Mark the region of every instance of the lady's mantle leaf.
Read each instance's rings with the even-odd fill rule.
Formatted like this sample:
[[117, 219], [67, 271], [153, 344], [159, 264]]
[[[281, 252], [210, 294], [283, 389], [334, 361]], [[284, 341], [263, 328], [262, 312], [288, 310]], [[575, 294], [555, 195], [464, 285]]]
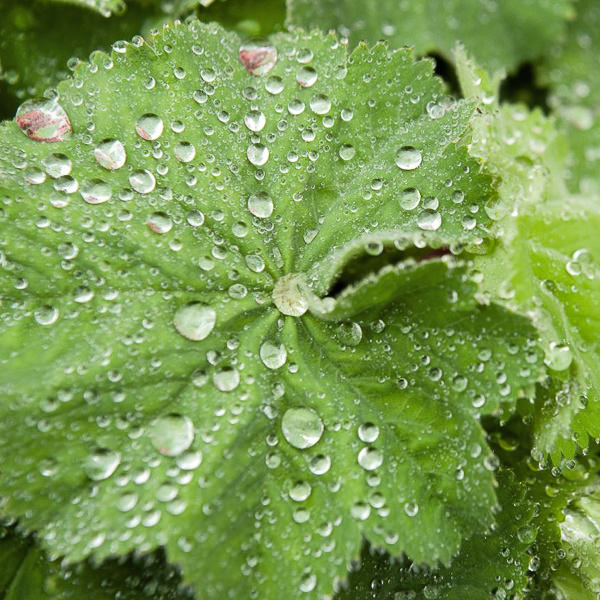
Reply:
[[546, 54], [547, 46], [559, 39], [566, 18], [571, 14], [571, 0], [503, 0], [496, 2], [481, 0], [411, 0], [405, 3], [394, 0], [366, 0], [359, 2], [352, 0], [288, 0], [288, 26], [334, 28], [353, 41], [387, 39], [396, 47], [413, 45], [418, 53], [438, 52], [449, 58], [457, 41], [462, 42], [473, 55], [488, 68], [512, 70], [522, 61]]
[[0, 590], [3, 600], [68, 600], [113, 600], [117, 597], [121, 600], [184, 600], [192, 597], [188, 590], [178, 591], [179, 577], [174, 568], [166, 565], [163, 558], [157, 554], [123, 560], [112, 559], [97, 567], [87, 562], [71, 566], [62, 566], [59, 560], [50, 561], [35, 543], [30, 538], [23, 538], [14, 533], [13, 529], [0, 528]]
[[493, 190], [459, 141], [467, 134], [472, 106], [445, 100], [428, 61], [414, 63], [410, 52], [360, 46], [349, 56], [335, 37], [316, 34], [274, 37], [272, 45], [245, 44], [220, 28], [193, 23], [166, 31], [149, 44], [97, 57], [59, 87], [60, 99], [23, 105], [16, 122], [2, 125], [0, 196], [3, 202], [1, 368], [0, 448], [4, 459], [0, 482], [4, 513], [19, 517], [24, 527], [38, 530], [45, 546], [71, 560], [149, 550], [161, 544], [205, 599], [241, 594], [274, 597], [285, 585], [288, 598], [327, 595], [361, 545], [361, 537], [422, 562], [449, 561], [463, 538], [492, 524], [494, 462], [476, 417], [480, 414], [509, 412], [519, 394], [529, 394], [542, 366], [528, 321], [498, 307], [477, 307], [463, 266], [429, 257], [386, 269], [336, 298], [323, 298], [347, 260], [359, 252], [376, 253], [392, 240], [399, 247], [475, 247], [483, 243], [490, 222], [481, 205]]

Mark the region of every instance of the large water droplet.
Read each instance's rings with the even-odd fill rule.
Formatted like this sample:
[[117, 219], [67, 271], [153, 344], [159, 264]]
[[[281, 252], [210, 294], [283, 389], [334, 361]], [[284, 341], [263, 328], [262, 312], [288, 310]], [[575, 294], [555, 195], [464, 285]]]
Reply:
[[365, 447], [359, 452], [358, 457], [358, 462], [360, 466], [366, 470], [371, 471], [377, 469], [383, 462], [383, 455], [380, 450], [370, 447]]
[[277, 61], [277, 51], [273, 46], [256, 41], [251, 41], [240, 46], [239, 51], [239, 58], [247, 71], [254, 76], [262, 76], [269, 72], [275, 65]]
[[310, 87], [316, 83], [318, 75], [314, 68], [310, 67], [302, 67], [297, 73], [296, 78], [297, 82], [303, 87]]
[[59, 309], [49, 305], [45, 305], [40, 307], [34, 311], [34, 318], [37, 323], [45, 326], [50, 325], [56, 322], [59, 316]]
[[310, 495], [312, 490], [311, 486], [308, 482], [304, 481], [298, 481], [291, 487], [289, 491], [289, 495], [291, 499], [297, 502], [301, 502], [307, 499]]
[[100, 143], [94, 150], [94, 155], [98, 163], [103, 167], [110, 170], [115, 170], [120, 168], [126, 163], [126, 152], [124, 146], [119, 140], [109, 139]]
[[27, 100], [19, 107], [16, 113], [16, 121], [20, 129], [32, 140], [46, 142], [59, 142], [65, 140], [70, 136], [72, 129], [70, 121], [64, 109], [54, 100], [42, 99], [44, 100]]
[[72, 169], [72, 162], [70, 158], [63, 154], [59, 153], [53, 153], [44, 158], [41, 162], [47, 174], [53, 178], [58, 178], [69, 175]]
[[421, 195], [418, 189], [414, 188], [405, 188], [400, 194], [400, 204], [403, 209], [408, 210], [412, 210], [417, 207], [420, 201]]
[[316, 114], [323, 115], [329, 112], [331, 108], [331, 102], [328, 97], [322, 94], [316, 94], [310, 101], [309, 105], [312, 111]]
[[148, 433], [152, 444], [157, 451], [164, 455], [173, 457], [181, 454], [191, 446], [194, 438], [194, 427], [192, 421], [187, 417], [180, 414], [173, 413], [158, 418], [151, 425]]
[[324, 430], [323, 422], [317, 412], [309, 408], [300, 407], [302, 408], [290, 408], [284, 413], [281, 424], [282, 431], [285, 438], [289, 444], [296, 448], [303, 449], [309, 448], [317, 444], [321, 438]]
[[136, 123], [136, 130], [140, 137], [146, 140], [155, 140], [162, 135], [164, 125], [162, 119], [155, 114], [148, 113], [141, 116]]
[[88, 477], [94, 481], [100, 481], [109, 478], [115, 471], [119, 465], [121, 460], [120, 453], [109, 449], [101, 448], [95, 451], [86, 458], [84, 462], [84, 469]]
[[358, 429], [358, 436], [360, 440], [366, 443], [371, 443], [377, 440], [379, 434], [379, 430], [378, 426], [372, 423], [368, 422], [367, 423], [361, 424]]
[[176, 311], [173, 322], [178, 332], [189, 340], [200, 341], [206, 338], [213, 331], [216, 321], [217, 314], [213, 308], [201, 303], [197, 302], [183, 306]]
[[419, 150], [411, 146], [404, 146], [397, 152], [395, 160], [397, 166], [403, 170], [413, 170], [419, 167], [422, 161], [422, 156]]
[[282, 314], [295, 317], [301, 316], [307, 312], [308, 308], [308, 301], [299, 286], [298, 275], [289, 274], [280, 278], [274, 287], [272, 296], [275, 306]]
[[219, 391], [226, 392], [232, 391], [236, 389], [240, 382], [240, 375], [236, 368], [226, 367], [216, 371], [213, 375], [213, 382], [215, 386]]
[[193, 144], [186, 142], [180, 142], [175, 146], [174, 151], [175, 156], [178, 161], [185, 163], [191, 162], [195, 158], [196, 150]]
[[245, 115], [244, 120], [246, 126], [250, 131], [255, 132], [260, 132], [264, 127], [266, 123], [266, 119], [265, 115], [260, 111], [254, 110], [249, 112]]
[[129, 177], [129, 181], [132, 188], [140, 194], [146, 194], [151, 192], [154, 190], [156, 183], [154, 175], [149, 170], [136, 170]]
[[570, 347], [566, 344], [555, 342], [551, 342], [548, 347], [544, 361], [549, 368], [556, 371], [562, 371], [567, 369], [571, 365], [573, 357]]
[[268, 162], [269, 156], [269, 149], [261, 143], [250, 145], [247, 150], [247, 157], [250, 163], [256, 166], [262, 166]]
[[439, 212], [431, 209], [424, 209], [419, 215], [417, 220], [417, 224], [420, 229], [427, 231], [434, 231], [438, 230], [442, 223], [442, 218]]
[[264, 192], [259, 192], [251, 195], [248, 199], [248, 209], [256, 218], [268, 218], [272, 213], [274, 208], [272, 199]]
[[266, 340], [260, 347], [259, 353], [262, 361], [267, 368], [275, 370], [280, 368], [285, 364], [287, 357], [287, 352], [285, 346], [282, 344], [276, 344]]
[[158, 211], [151, 214], [148, 218], [146, 223], [149, 229], [153, 232], [159, 234], [165, 234], [169, 232], [173, 227], [173, 223], [170, 217], [165, 212]]
[[99, 179], [92, 179], [84, 182], [81, 187], [80, 194], [85, 201], [90, 204], [100, 204], [109, 200], [112, 195], [112, 191], [109, 185], [105, 182]]

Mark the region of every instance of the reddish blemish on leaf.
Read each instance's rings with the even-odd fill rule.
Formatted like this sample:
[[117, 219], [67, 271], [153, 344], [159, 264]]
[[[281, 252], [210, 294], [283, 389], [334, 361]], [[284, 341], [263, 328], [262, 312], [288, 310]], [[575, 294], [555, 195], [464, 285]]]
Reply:
[[17, 111], [16, 116], [16, 121], [20, 129], [32, 140], [46, 142], [60, 142], [69, 137], [72, 131], [72, 127], [69, 119], [65, 111], [56, 101], [50, 100], [28, 100], [21, 105]]

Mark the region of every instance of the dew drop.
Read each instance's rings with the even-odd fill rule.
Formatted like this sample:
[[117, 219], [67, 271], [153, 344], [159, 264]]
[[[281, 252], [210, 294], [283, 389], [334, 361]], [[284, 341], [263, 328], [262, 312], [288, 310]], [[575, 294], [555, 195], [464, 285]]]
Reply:
[[271, 71], [277, 61], [277, 51], [273, 46], [257, 41], [253, 41], [243, 44], [239, 49], [239, 58], [247, 72], [254, 76], [261, 76]]
[[166, 213], [158, 211], [151, 214], [148, 218], [146, 223], [147, 227], [153, 232], [159, 234], [165, 234], [169, 232], [172, 228], [173, 224], [171, 219]]
[[216, 321], [217, 314], [215, 310], [211, 307], [199, 302], [195, 302], [184, 306], [178, 309], [175, 314], [173, 321], [175, 328], [181, 335], [190, 340], [195, 341], [200, 341], [205, 339], [213, 331]]
[[188, 471], [194, 470], [199, 467], [202, 461], [202, 453], [199, 451], [188, 451], [178, 456], [176, 460], [176, 464], [180, 469]]
[[300, 591], [304, 593], [308, 593], [313, 591], [316, 587], [317, 583], [317, 577], [312, 573], [307, 573], [302, 576], [299, 587]]
[[572, 362], [573, 356], [570, 347], [566, 344], [555, 342], [551, 342], [548, 347], [544, 361], [549, 368], [556, 371], [562, 371], [568, 369]]
[[250, 163], [256, 166], [262, 166], [266, 164], [269, 158], [269, 149], [261, 143], [250, 145], [247, 150], [247, 157]]
[[317, 412], [309, 408], [300, 407], [302, 408], [289, 408], [283, 415], [281, 423], [282, 433], [289, 444], [296, 448], [301, 449], [309, 448], [317, 444], [321, 438], [324, 430], [323, 422]]
[[46, 157], [41, 161], [46, 173], [53, 178], [57, 178], [69, 175], [72, 169], [72, 162], [70, 158], [63, 154], [59, 153], [53, 153]]
[[330, 470], [331, 464], [331, 460], [329, 456], [320, 454], [312, 458], [309, 464], [309, 468], [312, 473], [316, 475], [321, 475], [326, 473]]
[[358, 462], [361, 467], [368, 471], [374, 470], [381, 466], [383, 462], [383, 455], [380, 450], [370, 447], [365, 447], [359, 452], [358, 457]]
[[400, 204], [403, 209], [408, 210], [412, 210], [417, 207], [421, 199], [421, 195], [418, 189], [414, 188], [405, 188], [400, 194]]
[[102, 180], [98, 179], [92, 179], [84, 182], [81, 187], [80, 193], [85, 202], [92, 204], [100, 204], [108, 201], [112, 195], [112, 190], [108, 184]]
[[59, 142], [69, 138], [72, 131], [72, 127], [69, 119], [63, 108], [54, 100], [43, 99], [41, 100], [28, 100], [21, 104], [16, 113], [16, 122], [23, 133], [32, 140], [44, 142]]
[[245, 115], [244, 120], [246, 126], [250, 131], [255, 132], [259, 132], [265, 127], [266, 123], [266, 119], [265, 115], [260, 111], [254, 110], [249, 112]]
[[196, 152], [194, 145], [188, 142], [180, 142], [175, 146], [174, 150], [174, 154], [177, 160], [183, 163], [191, 162], [195, 158]]
[[239, 372], [235, 369], [228, 366], [217, 371], [213, 375], [213, 382], [215, 386], [219, 391], [226, 392], [232, 391], [236, 389], [240, 382], [240, 377]]
[[289, 491], [289, 495], [291, 499], [297, 502], [301, 502], [307, 499], [310, 495], [312, 491], [311, 485], [305, 481], [298, 481], [291, 487]]
[[419, 167], [422, 161], [422, 156], [419, 150], [411, 146], [403, 146], [396, 154], [395, 162], [398, 167], [403, 170], [413, 170]]
[[342, 160], [347, 161], [351, 160], [355, 156], [356, 150], [352, 145], [348, 144], [343, 144], [339, 149], [339, 155]]
[[255, 217], [263, 219], [268, 217], [272, 214], [274, 206], [271, 198], [264, 192], [258, 192], [251, 195], [248, 199], [248, 209]]
[[155, 449], [163, 455], [173, 457], [180, 455], [190, 447], [194, 438], [194, 427], [192, 421], [187, 417], [180, 414], [172, 413], [167, 415], [160, 417], [151, 424], [149, 431], [150, 440]]
[[298, 275], [292, 274], [288, 274], [280, 278], [275, 285], [272, 294], [273, 301], [276, 307], [282, 314], [290, 316], [297, 317], [304, 315], [308, 309], [308, 302], [305, 296], [300, 289]]
[[417, 224], [420, 229], [427, 231], [434, 231], [438, 230], [442, 223], [442, 219], [440, 213], [434, 210], [430, 209], [424, 209], [419, 215], [417, 220]]
[[120, 463], [121, 459], [119, 452], [103, 448], [99, 448], [86, 458], [84, 462], [84, 471], [91, 480], [96, 481], [104, 480], [110, 477], [116, 470]]
[[59, 310], [56, 308], [49, 305], [45, 305], [40, 307], [34, 311], [34, 318], [37, 323], [41, 325], [46, 326], [50, 325], [56, 322], [59, 316]]
[[276, 344], [269, 341], [266, 341], [261, 344], [259, 352], [260, 357], [264, 365], [268, 368], [274, 370], [281, 368], [285, 363], [287, 359], [287, 352], [285, 346], [282, 344]]
[[406, 502], [404, 506], [405, 513], [410, 517], [412, 517], [416, 516], [419, 510], [419, 508], [418, 504], [411, 502]]
[[146, 140], [157, 140], [161, 135], [164, 127], [162, 119], [155, 114], [148, 113], [141, 116], [136, 123], [136, 130], [139, 136]]
[[331, 108], [331, 102], [328, 97], [322, 94], [318, 94], [313, 97], [310, 101], [310, 107], [312, 111], [316, 114], [321, 115], [328, 113]]
[[197, 210], [192, 210], [187, 213], [186, 219], [188, 224], [194, 227], [199, 227], [203, 225], [205, 220], [205, 216], [201, 211]]
[[378, 426], [372, 423], [368, 422], [367, 423], [361, 424], [358, 429], [358, 436], [360, 440], [366, 443], [371, 443], [377, 440], [379, 434], [379, 430]]
[[296, 79], [300, 86], [305, 87], [310, 87], [315, 84], [318, 78], [318, 75], [314, 68], [310, 67], [303, 67], [297, 72]]
[[120, 141], [112, 139], [108, 139], [101, 142], [94, 150], [94, 155], [97, 162], [103, 167], [109, 170], [115, 170], [120, 168], [126, 163], [126, 152], [124, 146]]
[[140, 194], [147, 194], [151, 192], [155, 189], [156, 181], [154, 176], [149, 170], [136, 170], [129, 177], [129, 181], [132, 188]]

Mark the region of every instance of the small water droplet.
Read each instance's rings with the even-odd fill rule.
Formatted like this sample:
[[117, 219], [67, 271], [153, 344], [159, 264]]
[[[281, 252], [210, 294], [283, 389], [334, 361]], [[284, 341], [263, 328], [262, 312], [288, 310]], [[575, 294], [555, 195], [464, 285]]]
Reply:
[[318, 78], [318, 75], [314, 68], [310, 67], [303, 67], [297, 72], [296, 79], [300, 86], [305, 87], [310, 87], [315, 84]]
[[354, 147], [349, 144], [343, 144], [339, 149], [339, 155], [342, 160], [347, 161], [351, 160], [355, 155], [356, 152]]
[[216, 371], [213, 375], [213, 382], [215, 386], [219, 391], [226, 392], [232, 391], [236, 389], [240, 382], [240, 375], [236, 368], [226, 367]]
[[101, 142], [94, 150], [94, 155], [98, 163], [103, 167], [109, 170], [115, 170], [120, 168], [126, 163], [126, 152], [124, 146], [120, 141], [112, 139], [108, 139]]
[[372, 423], [368, 422], [367, 423], [361, 424], [358, 429], [358, 436], [360, 440], [366, 443], [371, 443], [377, 440], [379, 434], [379, 430], [378, 426]]
[[155, 114], [148, 113], [141, 116], [136, 123], [136, 130], [139, 136], [146, 140], [157, 140], [161, 135], [164, 127], [162, 119]]
[[166, 213], [158, 211], [151, 214], [148, 218], [146, 224], [151, 231], [158, 234], [166, 234], [172, 229], [173, 223], [170, 217]]
[[89, 478], [94, 481], [99, 481], [107, 479], [115, 472], [121, 461], [120, 453], [109, 449], [101, 448], [95, 451], [86, 458], [84, 462], [84, 470]]
[[255, 132], [259, 132], [263, 129], [266, 124], [266, 118], [264, 114], [260, 111], [256, 110], [252, 110], [247, 113], [244, 118], [245, 125], [250, 131]]
[[248, 199], [248, 209], [255, 217], [263, 219], [271, 216], [274, 207], [272, 199], [264, 192], [258, 192], [251, 195]]
[[54, 100], [42, 99], [44, 100], [28, 100], [20, 105], [16, 113], [16, 122], [23, 133], [32, 140], [44, 142], [59, 142], [69, 138], [72, 131], [72, 127], [69, 119], [63, 108]]
[[217, 314], [213, 308], [202, 303], [196, 302], [184, 306], [178, 309], [175, 314], [173, 322], [175, 327], [180, 334], [186, 338], [193, 341], [200, 341], [205, 339], [213, 331], [216, 321]]
[[331, 460], [329, 456], [321, 454], [314, 456], [311, 460], [309, 464], [309, 468], [312, 473], [316, 475], [320, 475], [324, 474], [328, 472], [331, 466]]
[[416, 516], [419, 510], [419, 505], [413, 502], [406, 502], [404, 506], [405, 513], [410, 517], [412, 517]]
[[273, 370], [279, 369], [284, 365], [287, 359], [287, 352], [285, 346], [282, 344], [276, 344], [269, 341], [266, 341], [261, 344], [259, 352], [261, 360], [266, 367]]
[[34, 311], [34, 318], [37, 323], [44, 326], [50, 325], [56, 322], [59, 316], [59, 310], [56, 308], [49, 305], [44, 306], [40, 307]]
[[194, 427], [192, 421], [187, 417], [181, 414], [171, 413], [155, 420], [151, 425], [148, 432], [152, 444], [157, 451], [166, 456], [174, 457], [180, 455], [190, 447], [194, 438]]
[[324, 430], [323, 422], [317, 412], [312, 409], [303, 407], [301, 408], [290, 408], [284, 413], [281, 424], [282, 432], [288, 443], [294, 447], [300, 449], [304, 449], [309, 448], [317, 444], [321, 438]]
[[395, 162], [398, 167], [403, 170], [413, 170], [419, 167], [422, 161], [422, 156], [419, 150], [411, 146], [403, 146], [396, 154]]
[[271, 71], [277, 61], [277, 51], [273, 46], [257, 41], [253, 41], [243, 44], [239, 49], [239, 58], [247, 71], [254, 76], [261, 76]]

